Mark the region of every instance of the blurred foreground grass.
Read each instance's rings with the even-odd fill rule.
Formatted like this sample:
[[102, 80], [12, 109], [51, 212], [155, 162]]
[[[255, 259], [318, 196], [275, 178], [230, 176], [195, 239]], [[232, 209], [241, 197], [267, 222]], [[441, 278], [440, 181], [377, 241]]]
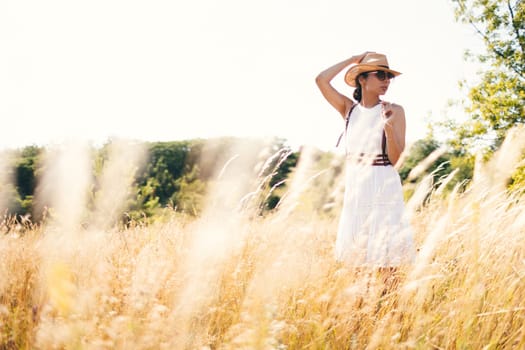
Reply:
[[[188, 218], [175, 212], [162, 222], [146, 226], [137, 225], [124, 229], [78, 228], [74, 225], [30, 227], [0, 235], [0, 349], [379, 349], [504, 349], [525, 348], [525, 209], [521, 195], [507, 193], [502, 187], [507, 175], [499, 164], [496, 178], [490, 167], [478, 171], [467, 192], [443, 195], [436, 186], [430, 196], [421, 185], [425, 206], [418, 205], [421, 201], [408, 203], [419, 251], [415, 265], [398, 270], [399, 286], [390, 287], [378, 271], [356, 270], [336, 263], [332, 252], [338, 218], [309, 212], [308, 206], [284, 205], [274, 214], [262, 217], [241, 211], [224, 211], [212, 206], [198, 218]], [[300, 197], [289, 195], [290, 200], [301, 202]]]
[[[333, 220], [299, 217], [236, 220], [225, 224], [238, 241], [228, 245], [215, 241], [213, 226], [201, 220], [191, 221], [175, 216], [167, 223], [113, 232], [77, 232], [69, 239], [52, 238], [62, 247], [56, 251], [47, 247], [50, 233], [35, 229], [19, 237], [9, 234], [1, 237], [0, 293], [1, 348], [83, 348], [90, 349], [121, 348], [257, 348], [261, 349], [352, 348], [517, 348], [525, 347], [525, 244], [523, 203], [502, 198], [481, 202], [456, 200], [432, 202], [414, 218], [420, 250], [417, 265], [399, 272], [405, 276], [398, 288], [381, 295], [384, 287], [381, 278], [375, 273], [353, 271], [333, 262], [332, 247], [336, 226]], [[193, 256], [194, 244], [203, 245], [197, 250], [204, 256]], [[195, 243], [194, 238], [203, 230], [204, 241]]]

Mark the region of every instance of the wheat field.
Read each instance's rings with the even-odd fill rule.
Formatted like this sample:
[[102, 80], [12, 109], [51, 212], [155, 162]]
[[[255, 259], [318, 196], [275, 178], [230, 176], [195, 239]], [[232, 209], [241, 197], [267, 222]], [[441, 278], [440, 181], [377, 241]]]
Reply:
[[59, 158], [48, 178], [56, 210], [41, 226], [4, 218], [0, 239], [0, 349], [514, 349], [525, 348], [525, 210], [521, 195], [505, 192], [505, 184], [519, 157], [515, 145], [520, 139], [519, 134], [506, 142], [490, 162], [477, 165], [475, 175], [465, 192], [453, 191], [445, 196], [443, 189], [449, 178], [435, 185], [423, 178], [407, 206], [418, 250], [416, 262], [392, 273], [377, 270], [355, 269], [336, 263], [333, 252], [338, 217], [319, 210], [319, 201], [331, 198], [337, 212], [341, 198], [341, 175], [333, 171], [334, 163], [318, 171], [313, 153], [304, 150], [282, 202], [276, 211], [262, 216], [256, 210], [266, 179], [239, 178], [243, 165], [230, 162], [210, 189], [205, 209], [197, 219], [169, 209], [163, 218], [148, 225], [136, 223], [124, 228], [113, 225], [111, 219], [123, 206], [133, 164], [140, 161], [140, 151], [126, 147], [117, 148], [105, 171], [105, 188], [91, 217], [83, 214], [83, 194], [89, 180], [82, 177], [85, 167], [81, 148], [70, 147], [57, 153]]

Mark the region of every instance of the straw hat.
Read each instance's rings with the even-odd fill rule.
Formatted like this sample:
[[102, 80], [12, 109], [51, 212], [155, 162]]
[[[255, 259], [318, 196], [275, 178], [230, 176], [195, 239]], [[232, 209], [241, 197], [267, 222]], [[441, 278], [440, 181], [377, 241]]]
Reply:
[[376, 53], [367, 53], [363, 58], [360, 63], [354, 65], [349, 68], [345, 75], [345, 82], [352, 87], [356, 87], [355, 81], [357, 76], [362, 73], [367, 72], [380, 70], [392, 73], [395, 77], [401, 74], [401, 73], [390, 69], [388, 63], [386, 56], [382, 54]]

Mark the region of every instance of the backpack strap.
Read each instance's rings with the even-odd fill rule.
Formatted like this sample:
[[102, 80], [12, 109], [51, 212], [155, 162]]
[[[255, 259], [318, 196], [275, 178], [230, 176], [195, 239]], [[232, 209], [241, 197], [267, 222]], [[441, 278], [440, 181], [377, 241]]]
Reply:
[[391, 164], [389, 160], [388, 156], [386, 152], [386, 135], [384, 130], [383, 128], [382, 137], [382, 146], [381, 144], [382, 149], [382, 153], [381, 155], [383, 162], [390, 164]]
[[346, 132], [348, 127], [350, 117], [353, 110], [357, 104], [355, 102], [351, 107], [348, 113], [346, 118], [345, 119], [345, 128], [343, 132], [340, 135], [337, 141], [336, 146], [337, 147], [338, 147], [341, 140], [343, 136]]
[[[382, 134], [382, 139], [381, 146], [382, 150], [381, 157], [382, 161], [387, 164], [391, 164], [391, 163], [386, 152], [386, 136], [384, 128], [383, 127]], [[381, 104], [381, 101], [380, 102]]]

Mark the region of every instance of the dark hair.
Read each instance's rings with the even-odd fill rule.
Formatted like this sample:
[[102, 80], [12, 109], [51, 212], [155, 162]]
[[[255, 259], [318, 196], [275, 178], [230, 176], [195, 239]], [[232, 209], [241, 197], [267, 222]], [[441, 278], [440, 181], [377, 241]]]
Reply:
[[359, 77], [361, 77], [361, 76], [366, 78], [368, 76], [368, 72], [364, 72], [360, 74], [355, 78], [356, 87], [353, 93], [353, 95], [354, 99], [358, 102], [360, 102], [362, 98], [362, 88], [359, 81]]

